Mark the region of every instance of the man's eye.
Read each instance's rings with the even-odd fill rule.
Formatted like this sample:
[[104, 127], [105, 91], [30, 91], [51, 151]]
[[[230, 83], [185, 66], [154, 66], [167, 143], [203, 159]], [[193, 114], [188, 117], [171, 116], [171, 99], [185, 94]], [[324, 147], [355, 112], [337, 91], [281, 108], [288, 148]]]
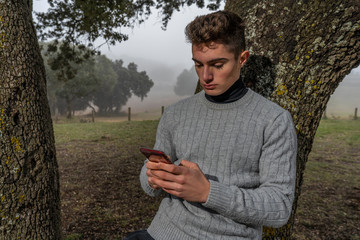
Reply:
[[195, 64], [195, 68], [199, 68], [203, 66], [204, 65], [199, 64]]
[[219, 69], [223, 68], [224, 64], [215, 64], [214, 67], [218, 69]]

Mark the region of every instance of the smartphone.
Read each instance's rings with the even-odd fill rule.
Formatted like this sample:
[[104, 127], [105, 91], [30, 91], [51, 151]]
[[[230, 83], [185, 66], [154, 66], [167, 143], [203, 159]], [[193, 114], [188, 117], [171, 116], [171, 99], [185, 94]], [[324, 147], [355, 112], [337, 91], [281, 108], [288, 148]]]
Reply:
[[170, 164], [172, 164], [172, 163], [169, 158], [164, 152], [157, 150], [145, 148], [141, 147], [143, 148], [140, 148], [140, 152], [143, 153], [148, 159], [151, 155], [155, 155], [163, 157], [165, 160], [166, 161], [162, 161], [162, 162]]

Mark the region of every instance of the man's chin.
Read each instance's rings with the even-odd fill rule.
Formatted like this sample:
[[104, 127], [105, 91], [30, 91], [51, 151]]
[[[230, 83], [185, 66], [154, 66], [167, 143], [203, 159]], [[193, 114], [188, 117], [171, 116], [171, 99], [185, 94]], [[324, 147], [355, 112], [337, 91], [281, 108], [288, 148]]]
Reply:
[[221, 93], [217, 92], [219, 91], [213, 90], [208, 90], [204, 89], [204, 90], [207, 95], [215, 97], [221, 95]]

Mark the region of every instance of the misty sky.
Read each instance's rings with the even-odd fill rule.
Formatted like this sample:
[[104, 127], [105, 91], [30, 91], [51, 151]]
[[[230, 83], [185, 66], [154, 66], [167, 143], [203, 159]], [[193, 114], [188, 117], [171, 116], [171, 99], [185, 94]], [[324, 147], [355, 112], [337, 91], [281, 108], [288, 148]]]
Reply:
[[[169, 23], [166, 31], [161, 29], [161, 17], [155, 12], [151, 15], [149, 19], [142, 24], [131, 29], [124, 29], [123, 33], [128, 34], [129, 36], [129, 40], [121, 43], [118, 43], [114, 46], [110, 46], [110, 49], [105, 45], [101, 47], [101, 52], [111, 59], [127, 58], [142, 59], [156, 61], [171, 66], [177, 66], [183, 68], [190, 68], [193, 64], [191, 57], [191, 45], [185, 41], [184, 29], [186, 25], [198, 15], [202, 15], [211, 12], [206, 9], [200, 9], [195, 6], [190, 7], [186, 7], [179, 12], [176, 12]], [[34, 11], [46, 11], [49, 6], [46, 0], [34, 0], [34, 4], [33, 7]], [[100, 45], [104, 42], [100, 40], [96, 41], [97, 45]]]
[[[199, 9], [195, 6], [186, 7], [179, 12], [176, 12], [170, 21], [166, 31], [161, 30], [161, 19], [155, 11], [146, 22], [132, 29], [126, 29], [122, 32], [129, 35], [129, 40], [115, 45], [109, 48], [105, 45], [101, 48], [101, 52], [111, 59], [123, 59], [125, 64], [132, 62], [138, 63], [138, 69], [146, 71], [155, 84], [148, 96], [142, 103], [138, 97], [132, 97], [123, 109], [127, 109], [127, 107], [133, 107], [135, 112], [156, 109], [160, 109], [160, 106], [172, 103], [182, 98], [175, 95], [173, 91], [177, 77], [185, 68], [190, 69], [193, 64], [191, 57], [191, 45], [185, 41], [184, 29], [186, 25], [198, 15], [209, 13], [208, 9]], [[328, 104], [328, 114], [340, 115], [353, 114], [353, 109], [356, 107], [360, 108], [360, 66], [351, 72], [343, 81], [332, 96]], [[46, 11], [49, 6], [46, 0], [34, 0], [34, 11]], [[96, 42], [100, 45], [102, 41]]]

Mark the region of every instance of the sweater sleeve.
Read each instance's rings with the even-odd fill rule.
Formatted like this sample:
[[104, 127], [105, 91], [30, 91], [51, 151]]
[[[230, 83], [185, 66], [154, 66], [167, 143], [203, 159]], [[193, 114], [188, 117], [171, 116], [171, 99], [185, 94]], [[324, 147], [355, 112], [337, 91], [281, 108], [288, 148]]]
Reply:
[[[174, 162], [176, 159], [175, 151], [172, 142], [172, 138], [171, 133], [168, 129], [170, 128], [166, 124], [170, 122], [171, 123], [172, 122], [168, 119], [171, 118], [171, 114], [169, 114], [169, 110], [166, 110], [160, 120], [157, 130], [156, 137], [156, 141], [154, 147], [154, 149], [162, 151], [166, 154], [170, 156], [171, 161]], [[151, 187], [148, 183], [148, 178], [146, 174], [146, 170], [147, 170], [145, 165], [148, 160], [149, 159], [146, 159], [140, 173], [140, 179], [141, 185], [143, 189], [148, 195], [152, 196], [156, 196], [160, 195], [163, 190], [161, 189], [156, 190]]]
[[260, 183], [257, 188], [240, 188], [236, 186], [228, 186], [216, 181], [210, 180], [210, 192], [207, 201], [202, 205], [213, 210], [224, 216], [239, 222], [250, 224], [271, 226], [272, 227], [279, 227], [286, 224], [291, 212], [295, 189], [296, 169], [297, 138], [290, 114], [284, 110], [269, 126], [265, 128], [264, 135], [264, 140], [259, 161], [259, 169]]

